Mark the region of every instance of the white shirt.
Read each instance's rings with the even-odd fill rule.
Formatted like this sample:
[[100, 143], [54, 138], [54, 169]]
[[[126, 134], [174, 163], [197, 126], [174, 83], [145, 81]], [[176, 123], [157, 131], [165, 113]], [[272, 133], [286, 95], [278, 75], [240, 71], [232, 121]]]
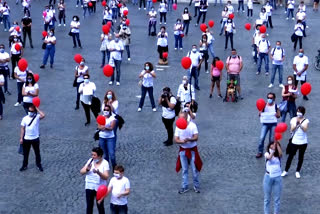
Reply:
[[253, 36], [254, 38], [254, 43], [257, 47], [258, 45], [258, 44], [261, 39], [261, 32], [260, 34], [259, 30], [256, 30]]
[[[5, 81], [4, 77], [1, 73], [0, 75], [0, 83], [4, 83]], [[0, 100], [0, 102], [1, 102], [1, 101]]]
[[[29, 93], [33, 93], [31, 94], [35, 93], [38, 88], [39, 90], [39, 87], [37, 83], [35, 83], [34, 86], [26, 86], [26, 84], [24, 84], [25, 90], [26, 93], [31, 92]], [[32, 99], [35, 97], [28, 95], [27, 95], [23, 97], [23, 102], [26, 103], [32, 103]]]
[[[53, 16], [53, 11], [51, 10], [46, 10], [47, 15], [45, 16], [47, 17], [44, 17], [45, 22], [43, 23], [48, 22], [49, 22], [49, 25], [52, 25], [53, 24], [52, 19], [54, 15]], [[48, 21], [51, 20], [50, 22]]]
[[235, 27], [235, 26], [234, 22], [228, 23], [228, 22], [224, 25], [226, 26], [226, 30], [227, 32], [232, 33]]
[[[189, 122], [187, 127], [185, 130], [179, 129], [177, 126], [175, 130], [175, 135], [177, 138], [178, 136], [180, 140], [183, 140], [187, 138], [191, 138], [194, 136], [192, 135], [198, 134], [198, 130], [196, 124], [192, 122]], [[178, 144], [183, 148], [192, 148], [198, 145], [196, 141], [190, 142], [189, 141], [183, 144]]]
[[77, 71], [77, 75], [81, 75], [77, 78], [77, 83], [80, 83], [84, 81], [83, 76], [88, 70], [88, 66], [85, 65], [82, 69], [80, 66], [76, 66], [76, 68], [75, 68]]
[[304, 12], [306, 12], [306, 5], [303, 4], [302, 6], [301, 3], [298, 7], [298, 9], [299, 9]]
[[277, 177], [281, 176], [281, 163], [279, 157], [274, 157], [274, 155], [271, 159], [267, 159], [267, 155], [268, 157], [270, 153], [268, 152], [265, 153], [266, 163], [266, 170], [270, 177], [271, 178]]
[[[267, 104], [266, 105], [263, 112], [261, 114], [260, 118], [260, 122], [264, 124], [268, 124], [277, 123], [277, 119], [276, 114], [277, 110], [276, 107], [277, 107], [275, 103], [274, 104], [270, 106], [271, 105]], [[264, 119], [262, 118], [266, 118], [264, 116], [265, 114], [268, 120], [267, 121]]]
[[[100, 185], [107, 185], [107, 180], [102, 180], [98, 174], [93, 172], [93, 169], [99, 170], [102, 173], [109, 170], [109, 163], [103, 158], [102, 157], [102, 161], [97, 169], [94, 163], [94, 160], [91, 164], [90, 172], [89, 170], [87, 173], [85, 179], [85, 189], [97, 190]], [[88, 166], [92, 159], [91, 158], [87, 161], [86, 166]]]
[[[296, 145], [301, 145], [306, 144], [308, 143], [307, 136], [306, 132], [303, 131], [301, 127], [301, 126], [296, 130], [296, 131], [292, 139], [292, 143]], [[294, 125], [296, 125], [297, 121], [297, 117], [293, 117], [295, 118], [292, 118], [290, 122], [291, 126]], [[309, 120], [307, 119], [305, 119], [301, 125], [304, 126], [307, 126], [305, 125], [309, 124]]]
[[23, 46], [21, 42], [16, 42], [18, 43], [12, 43], [11, 48], [10, 50], [12, 54], [16, 55], [21, 54], [21, 50], [19, 51], [16, 50], [15, 47], [16, 44], [19, 44], [22, 49]]
[[[119, 103], [118, 100], [114, 100], [112, 103], [113, 113], [115, 113], [112, 115], [116, 116], [114, 114], [118, 114]], [[101, 107], [101, 111], [104, 111], [105, 104], [104, 101]]]
[[[20, 71], [19, 67], [17, 65], [14, 70], [14, 74], [15, 72], [19, 78], [23, 79], [23, 82], [25, 82], [26, 82], [26, 80], [27, 72], [25, 71]], [[17, 82], [22, 82], [22, 81], [21, 81], [18, 79], [17, 78]]]
[[268, 41], [266, 38], [264, 42], [262, 39], [258, 42], [258, 44], [259, 52], [262, 53], [268, 53], [270, 45], [269, 39]]
[[[99, 137], [102, 138], [111, 138], [115, 137], [114, 132], [113, 130], [109, 131], [110, 130], [101, 130], [99, 133]], [[106, 118], [106, 122], [105, 126], [106, 128], [110, 128], [111, 126], [112, 121], [117, 120], [114, 118], [115, 117], [111, 115], [109, 118]]]
[[28, 115], [24, 117], [23, 118], [21, 122], [21, 126], [25, 127], [25, 134], [24, 139], [27, 140], [33, 140], [39, 138], [39, 128], [40, 114], [37, 114], [35, 118], [30, 126], [28, 126], [33, 118], [33, 117], [28, 116]]
[[89, 84], [81, 83], [79, 87], [80, 99], [81, 101], [88, 105], [91, 105], [92, 97], [94, 94], [96, 90], [96, 85], [92, 82], [87, 83]]
[[270, 16], [272, 15], [272, 11], [273, 7], [270, 5], [265, 5], [264, 7], [266, 10], [267, 15]]
[[180, 100], [183, 107], [185, 103], [190, 102], [191, 102], [190, 90], [190, 86], [191, 86], [191, 90], [192, 99], [195, 100], [195, 93], [193, 85], [191, 85], [188, 82], [187, 89], [184, 88], [184, 84], [180, 84], [178, 89], [177, 96], [178, 97], [180, 97]]
[[227, 5], [228, 11], [230, 14], [234, 12], [234, 7], [230, 4], [231, 5]]
[[47, 46], [54, 45], [54, 44], [52, 43], [56, 41], [56, 37], [54, 36], [47, 36], [46, 38], [45, 36], [45, 41], [49, 42], [47, 44]]
[[304, 12], [300, 12], [302, 11], [299, 12], [296, 14], [297, 20], [301, 20], [301, 21], [305, 19], [306, 15], [306, 13]]
[[267, 12], [264, 13], [260, 12], [259, 16], [261, 20], [263, 20], [265, 23], [268, 19], [268, 15]]
[[288, 2], [288, 9], [294, 9], [294, 7], [295, 1], [293, 0], [288, 0], [287, 4]]
[[167, 7], [166, 3], [162, 3], [162, 1], [159, 6], [159, 12], [162, 13], [166, 13], [167, 12], [167, 8], [166, 5]]
[[122, 60], [121, 51], [125, 50], [124, 49], [124, 46], [122, 40], [121, 42], [120, 38], [118, 42], [115, 42], [115, 40], [113, 40], [109, 43], [108, 48], [109, 49], [116, 49], [113, 51], [111, 51], [110, 56], [110, 61], [111, 59], [116, 60]]
[[3, 13], [3, 15], [9, 15], [10, 13], [10, 8], [7, 4], [7, 7], [3, 7], [2, 5], [1, 10]]
[[152, 74], [156, 73], [153, 71], [151, 71], [151, 73], [146, 73], [144, 69], [141, 73], [141, 75], [143, 75], [142, 81], [142, 85], [145, 87], [153, 87], [153, 81], [154, 77], [150, 74], [152, 73]]
[[166, 32], [165, 31], [163, 39], [161, 36], [161, 32], [158, 33], [157, 45], [163, 47], [169, 46], [168, 45], [168, 33]]
[[104, 11], [104, 14], [103, 19], [110, 20], [112, 20], [112, 11], [110, 8], [109, 12], [106, 8]]
[[[78, 33], [81, 31], [79, 29], [75, 29], [78, 28], [80, 28], [80, 22], [78, 21], [71, 21], [70, 26], [71, 26], [72, 30], [71, 28], [71, 32], [74, 33]], [[75, 28], [73, 28], [72, 27], [77, 27]]]
[[179, 35], [183, 33], [183, 29], [182, 31], [183, 27], [183, 25], [181, 22], [180, 24], [176, 23], [174, 26], [174, 35]]
[[[198, 51], [194, 53], [195, 52], [190, 51], [187, 56], [190, 57], [190, 58], [192, 62], [192, 66], [191, 64], [190, 70], [193, 66], [194, 67], [198, 66], [199, 63], [202, 58], [202, 54], [199, 52]], [[191, 73], [191, 70], [190, 71]]]
[[128, 178], [123, 176], [121, 179], [117, 179], [116, 177], [112, 177], [109, 183], [109, 186], [107, 187], [112, 187], [112, 190], [110, 203], [116, 205], [126, 205], [128, 202], [128, 196], [123, 196], [119, 198], [118, 197], [119, 194], [124, 193], [126, 189], [130, 189], [130, 183]]
[[[304, 55], [303, 57], [295, 56], [294, 59], [293, 64], [297, 65], [296, 66], [297, 71], [300, 72], [304, 69], [305, 65], [308, 65], [308, 57]], [[307, 74], [307, 71], [306, 71], [302, 73], [301, 76], [303, 76]], [[296, 72], [293, 73], [296, 74]]]
[[195, 0], [195, 7], [199, 7], [200, 5], [200, 0]]
[[[162, 117], [166, 119], [171, 119], [175, 117], [176, 115], [175, 116], [175, 111], [174, 109], [170, 109], [169, 107], [167, 108], [162, 106]], [[177, 102], [175, 97], [172, 96], [169, 101], [170, 103], [175, 104], [177, 103], [175, 102]]]
[[303, 34], [304, 27], [301, 23], [297, 23], [299, 24], [296, 24], [294, 28], [295, 32], [295, 33], [297, 36], [301, 36], [302, 38]]
[[283, 63], [284, 62], [280, 60], [282, 60], [283, 56], [285, 56], [285, 52], [283, 48], [281, 46], [280, 49], [274, 48], [271, 50], [271, 54], [273, 55], [273, 59], [272, 64], [278, 65], [282, 65]]
[[150, 11], [149, 13], [150, 19], [148, 20], [152, 21], [156, 21], [156, 17], [157, 13], [154, 9], [154, 11]]
[[249, 9], [253, 9], [253, 1], [252, 0], [248, 0], [247, 3], [248, 10]]
[[[2, 53], [0, 53], [0, 60], [10, 59], [10, 55], [6, 52]], [[8, 64], [8, 62], [4, 62], [6, 63], [0, 63], [0, 66], [7, 66]]]
[[21, 35], [21, 31], [22, 30], [18, 31], [14, 28], [18, 25], [14, 26], [16, 25], [12, 26], [9, 30], [10, 34], [10, 36], [15, 36], [16, 35], [18, 37], [22, 36]]

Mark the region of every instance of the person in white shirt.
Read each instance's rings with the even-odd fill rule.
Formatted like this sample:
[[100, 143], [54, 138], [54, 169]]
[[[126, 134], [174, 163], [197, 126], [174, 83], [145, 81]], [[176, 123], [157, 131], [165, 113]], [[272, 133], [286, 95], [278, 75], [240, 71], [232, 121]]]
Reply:
[[119, 10], [118, 7], [118, 1], [116, 0], [110, 0], [109, 3], [109, 7], [111, 8], [112, 12], [112, 19], [116, 24], [118, 13], [119, 13], [118, 10]]
[[84, 109], [87, 121], [85, 124], [85, 126], [89, 125], [90, 123], [90, 108], [93, 113], [95, 117], [95, 119], [98, 115], [98, 113], [93, 111], [92, 106], [92, 97], [94, 96], [96, 89], [96, 85], [92, 82], [90, 82], [89, 78], [90, 78], [89, 74], [84, 74], [83, 76], [84, 82], [80, 84], [79, 88], [80, 98], [81, 103]]
[[14, 76], [17, 82], [17, 92], [18, 94], [17, 99], [17, 103], [13, 106], [17, 107], [20, 106], [23, 100], [22, 91], [23, 86], [26, 81], [27, 73], [32, 73], [32, 71], [27, 69], [25, 71], [21, 71], [17, 65], [16, 68], [14, 70]]
[[190, 57], [192, 63], [190, 68], [189, 77], [189, 83], [192, 84], [192, 77], [193, 77], [195, 81], [194, 86], [195, 89], [200, 90], [199, 85], [199, 81], [198, 83], [199, 77], [199, 73], [200, 67], [203, 61], [203, 59], [202, 55], [197, 49], [197, 45], [192, 45], [192, 50], [188, 52], [187, 57]]
[[227, 22], [224, 28], [225, 36], [225, 51], [227, 48], [228, 44], [228, 40], [230, 37], [231, 49], [234, 49], [233, 42], [233, 35], [235, 31], [235, 25], [233, 21], [233, 19], [229, 18], [228, 17]]
[[54, 59], [55, 53], [56, 37], [54, 35], [54, 31], [55, 30], [51, 29], [46, 37], [45, 36], [44, 42], [46, 45], [46, 47], [44, 53], [42, 64], [40, 67], [42, 69], [44, 69], [47, 63], [47, 61], [50, 55], [50, 68], [53, 68]]
[[72, 20], [70, 24], [70, 30], [73, 40], [73, 46], [74, 44], [73, 48], [76, 48], [77, 46], [76, 40], [77, 40], [79, 48], [83, 48], [82, 47], [80, 39], [80, 23], [79, 19], [80, 20], [78, 16], [73, 16]]
[[3, 17], [4, 31], [8, 31], [6, 30], [10, 29], [11, 26], [10, 21], [10, 8], [7, 3], [8, 2], [4, 1], [1, 8], [0, 9], [1, 14], [2, 12]]
[[253, 54], [254, 64], [257, 64], [258, 58], [258, 44], [261, 39], [261, 36], [262, 34], [259, 29], [260, 29], [261, 25], [256, 25], [255, 30], [255, 34], [254, 32], [252, 40]]
[[253, 0], [247, 0], [247, 18], [251, 18], [250, 17], [252, 18], [253, 14]]
[[107, 4], [103, 11], [103, 20], [102, 24], [104, 25], [108, 23], [110, 20], [111, 24], [113, 20], [112, 19], [112, 10]]
[[231, 3], [231, 1], [228, 1], [226, 7], [227, 5], [229, 14], [234, 13], [234, 8]]
[[163, 57], [163, 52], [168, 52], [168, 32], [167, 34], [166, 29], [163, 25], [160, 29], [160, 31], [157, 36], [158, 37], [157, 42], [157, 46], [158, 46], [157, 50], [159, 54], [159, 62], [167, 62], [167, 59]]
[[12, 94], [8, 91], [8, 77], [10, 77], [10, 72], [8, 64], [10, 61], [10, 57], [9, 53], [5, 52], [5, 48], [4, 44], [0, 44], [0, 73], [1, 71], [4, 77], [4, 93], [8, 93], [6, 94], [10, 95]]
[[221, 14], [222, 17], [221, 22], [221, 28], [220, 28], [221, 30], [219, 35], [221, 36], [223, 33], [225, 28], [225, 24], [226, 24], [229, 17], [230, 12], [229, 11], [227, 6], [225, 6], [224, 9]]
[[203, 16], [202, 21], [202, 23], [204, 23], [206, 18], [206, 16], [208, 5], [208, 1], [206, 0], [200, 0], [199, 15], [197, 19], [196, 27], [199, 23], [201, 18], [201, 16]]
[[291, 135], [291, 142], [289, 142], [287, 150], [289, 156], [288, 157], [286, 164], [285, 169], [281, 175], [283, 177], [287, 175], [293, 159], [297, 152], [298, 150], [299, 152], [298, 162], [295, 175], [298, 179], [301, 177], [300, 172], [303, 162], [304, 158], [304, 154], [307, 148], [308, 143], [307, 132], [309, 125], [309, 119], [305, 118], [306, 108], [300, 105], [297, 109], [297, 117], [292, 118], [290, 122], [291, 129], [290, 130], [292, 134]]
[[261, 8], [261, 11], [259, 15], [260, 19], [261, 21], [262, 19], [262, 24], [266, 26], [267, 26], [268, 22], [268, 15], [266, 11], [266, 8], [262, 7], [264, 8]]
[[100, 50], [102, 54], [102, 63], [100, 67], [101, 68], [103, 68], [105, 64], [105, 62], [109, 62], [110, 58], [110, 51], [108, 49], [109, 44], [112, 40], [112, 34], [110, 33], [108, 34], [102, 33], [100, 38], [101, 42]]
[[[195, 13], [194, 17], [198, 17], [197, 16], [199, 10], [200, 4], [200, 0], [194, 0], [194, 9]], [[189, 5], [190, 7], [192, 3], [192, 0], [190, 0]]]
[[274, 81], [276, 74], [276, 73], [278, 69], [279, 77], [279, 87], [284, 88], [284, 85], [282, 84], [283, 76], [283, 64], [285, 57], [285, 52], [283, 48], [281, 47], [281, 43], [282, 42], [278, 41], [276, 42], [276, 46], [272, 49], [270, 53], [270, 57], [272, 60], [272, 67], [271, 82], [269, 86], [268, 86], [269, 88], [273, 87]]
[[[122, 59], [122, 53], [124, 49], [124, 45], [122, 41], [119, 39], [120, 35], [119, 34], [115, 34], [115, 36], [114, 40], [111, 41], [108, 46], [108, 50], [110, 51], [110, 58], [109, 63], [113, 68], [114, 66], [114, 71], [116, 70], [116, 85], [119, 86], [120, 86], [121, 65]], [[111, 80], [109, 81], [109, 85], [112, 85], [115, 79], [115, 72], [113, 72], [112, 77], [111, 75]]]
[[65, 14], [66, 6], [64, 2], [64, 0], [60, 0], [60, 2], [58, 4], [59, 16], [58, 14], [59, 24], [58, 26], [61, 26], [62, 20], [64, 24], [64, 28], [66, 25], [66, 19], [65, 21], [66, 16]]
[[4, 119], [3, 118], [3, 105], [5, 102], [5, 98], [2, 88], [3, 87], [5, 83], [5, 79], [3, 73], [2, 69], [1, 71], [0, 69], [0, 120]]
[[88, 10], [89, 16], [90, 16], [92, 12], [92, 7], [89, 7], [90, 2], [92, 4], [90, 0], [83, 0], [83, 17], [85, 20], [86, 13]]
[[75, 110], [78, 110], [79, 108], [80, 99], [80, 95], [79, 90], [80, 84], [84, 82], [84, 78], [83, 80], [85, 74], [89, 74], [89, 69], [87, 65], [85, 65], [85, 60], [83, 57], [81, 61], [75, 68], [75, 72], [76, 86], [77, 95], [76, 104]]
[[185, 31], [185, 35], [187, 36], [189, 31], [189, 25], [192, 18], [192, 17], [189, 11], [188, 12], [188, 7], [185, 7], [183, 13], [182, 12], [183, 26], [183, 30]]
[[266, 26], [267, 28], [269, 23], [271, 29], [272, 27], [273, 29], [272, 18], [272, 14], [273, 8], [269, 1], [267, 1], [265, 6], [264, 7], [266, 11], [267, 15], [267, 21]]
[[[147, 35], [151, 36], [152, 34], [156, 35], [156, 23], [157, 13], [152, 5], [151, 10], [150, 12], [149, 10], [148, 17], [149, 15], [148, 31], [149, 34]], [[151, 34], [151, 29], [153, 26], [153, 31]]]
[[130, 51], [131, 37], [130, 39], [131, 35], [131, 32], [130, 27], [125, 24], [122, 24], [119, 32], [119, 35], [126, 51], [127, 53], [128, 61], [130, 61], [131, 60], [130, 55]]
[[287, 17], [286, 19], [288, 20], [291, 13], [292, 19], [292, 20], [296, 19], [294, 18], [294, 14], [292, 13], [294, 13], [295, 1], [293, 0], [288, 0], [287, 3]]
[[156, 79], [156, 74], [154, 70], [153, 71], [153, 67], [152, 63], [148, 62], [147, 61], [144, 65], [144, 69], [143, 70], [140, 74], [139, 76], [141, 83], [141, 96], [138, 109], [138, 112], [141, 112], [142, 108], [143, 107], [146, 94], [147, 93], [148, 93], [150, 100], [152, 109], [155, 113], [156, 109], [153, 93], [153, 81], [155, 77]]
[[244, 7], [244, 0], [238, 0], [238, 8], [237, 12], [240, 12], [241, 7], [242, 9], [243, 14], [245, 12]]
[[39, 87], [35, 80], [33, 75], [32, 73], [28, 73], [26, 78], [26, 82], [23, 86], [22, 90], [23, 100], [23, 106], [26, 113], [27, 115], [28, 113], [28, 111], [29, 107], [33, 105], [32, 101], [35, 96], [36, 98], [39, 94]]
[[54, 29], [54, 22], [53, 20], [54, 16], [53, 11], [49, 9], [49, 6], [46, 6], [44, 11], [43, 12], [44, 27], [44, 31], [48, 31], [48, 29]]
[[168, 6], [166, 0], [162, 0], [160, 4], [159, 3], [159, 8], [158, 10], [160, 14], [160, 26], [162, 23], [162, 19], [164, 22], [164, 24], [166, 24], [166, 20], [167, 10]]
[[303, 25], [301, 20], [298, 20], [294, 27], [294, 35], [295, 39], [294, 40], [294, 50], [296, 50], [296, 48], [298, 40], [299, 40], [299, 46], [301, 50], [302, 48], [302, 41], [304, 33], [305, 30], [304, 25]]
[[306, 26], [307, 28], [306, 21], [306, 12], [299, 8], [296, 14], [296, 20], [301, 20], [301, 22], [304, 28], [303, 29], [303, 36], [306, 37], [306, 32], [305, 34], [306, 30]]
[[262, 60], [264, 60], [265, 64], [265, 75], [268, 76], [269, 74], [269, 52], [271, 47], [270, 42], [270, 41], [266, 39], [266, 35], [264, 34], [261, 35], [261, 40], [258, 42], [257, 49], [259, 57], [258, 64], [258, 68], [256, 74], [259, 75], [261, 71], [262, 64]]
[[28, 115], [24, 117], [23, 118], [21, 122], [20, 137], [20, 144], [22, 144], [23, 150], [23, 164], [21, 168], [20, 167], [20, 171], [23, 171], [27, 169], [28, 163], [28, 159], [31, 146], [33, 147], [35, 153], [36, 163], [37, 168], [42, 172], [43, 170], [41, 163], [40, 149], [39, 130], [39, 123], [41, 119], [45, 118], [45, 115], [39, 108], [32, 105], [32, 106], [29, 107], [28, 111]]
[[144, 10], [146, 10], [146, 4], [145, 0], [140, 0], [139, 3], [139, 10], [141, 10], [142, 2], [143, 4]]
[[177, 99], [180, 100], [182, 108], [187, 102], [194, 102], [195, 100], [195, 92], [194, 87], [190, 84], [188, 82], [188, 78], [187, 76], [183, 76], [182, 84], [180, 84], [178, 90], [177, 95]]
[[[93, 213], [93, 208], [95, 199], [99, 186], [103, 185], [107, 186], [107, 181], [109, 177], [109, 170], [110, 170], [108, 161], [107, 161], [102, 157], [103, 155], [103, 151], [100, 147], [96, 147], [94, 148], [93, 148], [91, 153], [91, 157], [87, 162], [82, 168], [80, 171], [81, 176], [82, 175], [86, 175], [85, 180], [86, 201], [87, 205], [86, 209], [86, 213], [91, 214]], [[99, 214], [105, 213], [103, 197], [97, 204], [97, 207]]]
[[175, 49], [176, 51], [179, 47], [181, 51], [183, 48], [182, 40], [183, 40], [182, 36], [181, 36], [183, 33], [183, 23], [182, 25], [181, 20], [182, 19], [178, 18], [174, 26], [174, 30], [175, 44]]
[[[199, 43], [199, 48], [200, 52], [202, 55], [203, 60], [205, 65], [205, 72], [208, 73], [209, 73], [208, 67], [209, 51], [208, 52], [209, 47], [207, 46], [209, 46], [208, 42], [209, 44], [208, 34], [212, 39], [212, 36], [210, 32], [207, 33], [209, 34], [204, 33], [202, 34], [201, 39]], [[199, 74], [200, 76], [201, 67], [200, 65], [199, 70]]]
[[12, 41], [10, 48], [11, 46], [10, 53], [11, 57], [12, 71], [12, 76], [13, 80], [14, 78], [13, 72], [19, 61], [23, 55], [23, 45], [18, 37], [15, 35], [13, 38], [13, 43]]
[[[304, 55], [304, 50], [302, 49], [300, 49], [298, 55], [294, 57], [293, 64], [294, 75], [295, 81], [295, 86], [297, 87], [300, 80], [301, 85], [302, 85], [307, 82], [307, 77], [308, 61], [308, 57]], [[308, 100], [308, 98], [305, 94], [303, 97], [304, 100]]]

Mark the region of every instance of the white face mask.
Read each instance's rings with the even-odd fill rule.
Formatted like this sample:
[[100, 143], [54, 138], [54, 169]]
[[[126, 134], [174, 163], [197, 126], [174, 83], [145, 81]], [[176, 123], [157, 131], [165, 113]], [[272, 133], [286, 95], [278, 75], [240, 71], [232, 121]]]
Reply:
[[302, 116], [304, 115], [300, 112], [297, 112], [297, 116], [300, 118], [304, 117]]
[[194, 53], [198, 50], [194, 48], [192, 50]]
[[113, 177], [117, 177], [115, 178], [119, 179], [121, 175], [117, 173], [112, 174], [115, 176]]
[[185, 84], [183, 85], [187, 84], [187, 80], [182, 80], [182, 84]]
[[269, 153], [272, 154], [276, 151], [270, 148], [269, 149]]
[[108, 111], [103, 111], [103, 115], [105, 116], [109, 116], [110, 114], [110, 112]]
[[97, 163], [101, 160], [99, 159], [94, 159], [93, 161], [96, 163]]
[[292, 80], [288, 80], [288, 84], [291, 85], [292, 84]]
[[107, 97], [108, 99], [112, 99], [112, 95], [108, 94]]
[[84, 83], [87, 83], [85, 84], [89, 83], [89, 79], [84, 79]]
[[73, 21], [77, 21], [76, 17], [75, 19], [74, 17]]

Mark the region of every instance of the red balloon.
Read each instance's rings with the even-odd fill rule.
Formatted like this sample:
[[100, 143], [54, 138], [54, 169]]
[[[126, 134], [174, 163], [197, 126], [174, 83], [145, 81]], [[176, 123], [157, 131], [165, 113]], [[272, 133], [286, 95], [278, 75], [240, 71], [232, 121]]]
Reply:
[[20, 44], [16, 43], [18, 44], [15, 44], [15, 47], [16, 51], [20, 51], [21, 49], [21, 48]]
[[96, 120], [99, 125], [103, 125], [102, 126], [106, 124], [106, 118], [104, 117], [105, 116], [99, 115]]
[[245, 25], [245, 29], [249, 31], [251, 30], [251, 24], [250, 23], [246, 23]]
[[75, 62], [79, 64], [82, 60], [84, 58], [79, 54], [75, 54], [74, 58]]
[[168, 57], [168, 52], [163, 52], [162, 54], [163, 58], [167, 59]]
[[39, 78], [39, 74], [33, 74], [35, 81], [36, 82], [38, 82], [40, 77]]
[[88, 5], [90, 7], [94, 6], [93, 5], [92, 2], [89, 2]]
[[177, 4], [173, 4], [172, 6], [173, 10], [177, 10]]
[[118, 7], [121, 8], [122, 6], [121, 2], [120, 4], [119, 2]]
[[48, 35], [47, 31], [43, 31], [42, 34], [43, 37], [46, 37]]
[[110, 77], [112, 76], [114, 71], [113, 72], [113, 67], [109, 65], [105, 65], [103, 68], [103, 72], [105, 76]]
[[256, 106], [259, 111], [262, 111], [264, 109], [266, 104], [264, 99], [261, 98], [256, 101]]
[[181, 39], [182, 38], [185, 36], [182, 32], [180, 35]]
[[283, 122], [282, 122], [278, 124], [277, 125], [275, 129], [275, 132], [282, 133], [284, 133], [287, 129], [287, 124]]
[[229, 13], [229, 18], [232, 19], [234, 18], [234, 14], [232, 12], [230, 15]]
[[181, 61], [181, 64], [184, 69], [189, 69], [192, 63], [191, 59], [188, 57], [183, 57]]
[[216, 61], [216, 66], [220, 71], [223, 70], [224, 66], [224, 65], [223, 61], [219, 60], [220, 61]]
[[279, 141], [280, 140], [282, 139], [282, 134], [278, 132], [276, 132], [275, 135], [275, 140]]
[[32, 100], [33, 105], [37, 107], [41, 106], [40, 105], [40, 101], [39, 97], [34, 97]]
[[152, 0], [153, 3], [156, 3], [158, 1], [156, 0]]
[[203, 23], [203, 24], [200, 25], [200, 30], [205, 33], [207, 28], [207, 25]]
[[176, 122], [176, 125], [178, 128], [183, 130], [187, 128], [188, 123], [187, 122], [184, 118], [178, 118]]
[[261, 27], [260, 25], [259, 31], [260, 29], [260, 33], [265, 33], [266, 31], [266, 26], [262, 25]]
[[16, 26], [15, 29], [16, 31], [20, 31], [20, 27], [18, 26]]
[[304, 96], [308, 95], [311, 91], [312, 89], [311, 84], [306, 82], [307, 83], [304, 83], [301, 87], [301, 92]]
[[130, 24], [130, 20], [128, 19], [126, 19], [126, 22], [125, 22], [128, 27]]
[[43, 11], [43, 16], [46, 17], [47, 16], [47, 12], [45, 11]]
[[26, 59], [25, 58], [21, 58], [18, 63], [19, 70], [23, 72], [24, 71], [27, 69], [28, 65], [28, 63]]
[[108, 192], [107, 188], [108, 187], [104, 185], [100, 185], [97, 190], [96, 199], [99, 200], [104, 197], [107, 193]]
[[124, 16], [127, 16], [128, 14], [128, 10], [124, 10], [123, 13]]
[[107, 24], [102, 26], [102, 30], [104, 34], [108, 34], [110, 30], [110, 28]]
[[107, 2], [106, 1], [102, 1], [101, 3], [104, 8], [107, 4]]
[[208, 24], [211, 29], [214, 25], [214, 21], [213, 20], [209, 20]]
[[110, 21], [108, 21], [107, 24], [109, 27], [109, 29], [112, 25], [112, 22]]

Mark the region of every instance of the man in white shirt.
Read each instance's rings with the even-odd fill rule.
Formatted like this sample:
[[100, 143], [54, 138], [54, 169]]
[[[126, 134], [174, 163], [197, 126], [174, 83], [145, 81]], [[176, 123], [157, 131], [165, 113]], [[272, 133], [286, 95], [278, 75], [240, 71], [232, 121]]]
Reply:
[[201, 64], [203, 60], [202, 58], [202, 54], [197, 50], [197, 45], [192, 45], [192, 50], [188, 52], [187, 57], [191, 57], [190, 58], [192, 62], [190, 69], [189, 76], [189, 83], [192, 84], [192, 76], [195, 80], [195, 81], [194, 85], [195, 89], [200, 90], [198, 82], [199, 74], [199, 69]]
[[188, 82], [188, 78], [187, 76], [183, 76], [182, 84], [180, 84], [178, 90], [177, 95], [177, 99], [180, 100], [181, 104], [181, 106], [183, 106], [188, 102], [195, 101], [195, 94], [194, 87], [190, 84]]
[[255, 33], [253, 34], [252, 43], [253, 50], [254, 54], [253, 53], [254, 64], [257, 64], [258, 58], [258, 49], [257, 51], [258, 44], [261, 39], [261, 37], [262, 33], [261, 35], [259, 28], [260, 30], [261, 25], [256, 25]]
[[274, 81], [276, 74], [277, 69], [279, 73], [279, 87], [283, 88], [285, 86], [282, 84], [283, 74], [283, 64], [285, 57], [285, 52], [283, 48], [281, 46], [281, 42], [277, 40], [275, 48], [272, 49], [270, 55], [271, 60], [272, 58], [272, 67], [271, 82], [269, 86], [268, 86], [269, 88], [273, 87]]
[[5, 53], [5, 48], [4, 44], [0, 44], [0, 73], [1, 71], [3, 75], [5, 80], [4, 85], [4, 93], [8, 93], [6, 94], [10, 95], [12, 94], [8, 91], [8, 76], [10, 76], [10, 71], [8, 66], [8, 62], [10, 62], [10, 56], [6, 51]]
[[[298, 55], [294, 57], [293, 63], [293, 67], [295, 80], [295, 86], [297, 87], [299, 82], [299, 80], [302, 86], [305, 82], [306, 84], [307, 77], [308, 61], [308, 57], [304, 55], [304, 49], [300, 49]], [[308, 100], [308, 97], [304, 95], [303, 98], [304, 100]]]
[[267, 26], [267, 28], [269, 23], [271, 29], [272, 27], [273, 29], [272, 18], [272, 14], [273, 8], [269, 1], [267, 1], [265, 6], [264, 7], [266, 11], [268, 17], [267, 17], [268, 19]]
[[[119, 34], [115, 34], [115, 39], [109, 43], [108, 48], [108, 49], [110, 52], [110, 57], [109, 64], [115, 68], [117, 74], [116, 75], [116, 85], [119, 86], [120, 86], [120, 80], [121, 70], [120, 70], [122, 59], [122, 53], [124, 49], [124, 47], [123, 42], [119, 39], [120, 35]], [[113, 74], [109, 83], [109, 85], [112, 85], [114, 81], [115, 75], [113, 71]]]
[[257, 49], [259, 57], [258, 64], [258, 70], [256, 74], [259, 75], [261, 71], [262, 61], [263, 59], [265, 63], [265, 75], [268, 76], [269, 74], [269, 52], [271, 47], [270, 44], [269, 40], [266, 39], [266, 35], [264, 34], [261, 35], [261, 40], [258, 42]]

